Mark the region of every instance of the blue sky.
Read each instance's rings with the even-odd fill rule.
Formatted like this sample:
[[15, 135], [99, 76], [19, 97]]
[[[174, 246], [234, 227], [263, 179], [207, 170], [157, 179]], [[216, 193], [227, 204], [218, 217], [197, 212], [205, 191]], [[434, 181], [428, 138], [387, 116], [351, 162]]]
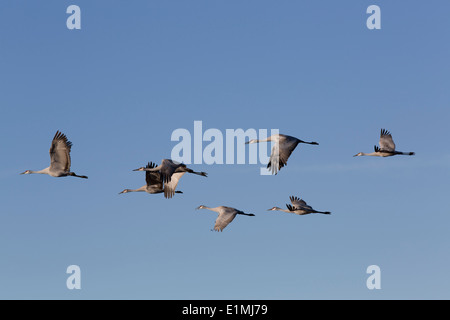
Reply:
[[[0, 8], [0, 142], [3, 152], [0, 162], [0, 299], [448, 299], [450, 283], [448, 184], [450, 176], [449, 123], [450, 51], [447, 1], [281, 1], [84, 1], [1, 1]], [[161, 195], [136, 194], [118, 195], [123, 188], [138, 188], [144, 184], [144, 174], [130, 171], [149, 162], [168, 158], [175, 143], [169, 140], [173, 131], [181, 127], [192, 131], [195, 120], [201, 120], [205, 129], [273, 129], [309, 141], [319, 141], [319, 146], [300, 145], [277, 176], [259, 176], [260, 165], [190, 165], [195, 170], [208, 172], [210, 177], [184, 176], [178, 187], [185, 193], [168, 200]], [[63, 131], [72, 142], [72, 170], [89, 176], [89, 180], [18, 174], [26, 169], [39, 170], [49, 165], [48, 148], [57, 129]], [[358, 151], [371, 152], [378, 141], [381, 127], [391, 130], [399, 151], [416, 151], [415, 157], [352, 158]], [[215, 212], [194, 210], [201, 204], [212, 206], [227, 205], [254, 213], [255, 217], [238, 217], [221, 233], [210, 232], [216, 218]], [[300, 196], [316, 209], [333, 211], [331, 216], [299, 216], [265, 211], [274, 206], [284, 207], [291, 195]], [[82, 290], [67, 290], [65, 269], [72, 264], [81, 266]], [[73, 3], [81, 7], [82, 30], [66, 29], [66, 8]], [[382, 30], [368, 30], [366, 8], [374, 3], [381, 7]], [[374, 264], [381, 267], [381, 290], [366, 289], [366, 268]]]

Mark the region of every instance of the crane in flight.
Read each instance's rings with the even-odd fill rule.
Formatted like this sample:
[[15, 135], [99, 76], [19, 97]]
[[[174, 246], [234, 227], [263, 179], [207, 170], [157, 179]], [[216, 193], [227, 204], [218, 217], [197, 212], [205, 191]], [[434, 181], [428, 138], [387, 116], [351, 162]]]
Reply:
[[205, 209], [218, 213], [218, 216], [215, 222], [214, 229], [216, 231], [223, 231], [224, 228], [233, 221], [237, 214], [238, 215], [255, 216], [254, 214], [250, 213], [245, 213], [242, 211], [231, 207], [223, 206], [212, 208], [202, 205], [195, 209]]
[[53, 177], [63, 177], [70, 176], [87, 179], [89, 177], [82, 175], [78, 175], [70, 171], [71, 165], [71, 157], [70, 155], [72, 144], [67, 138], [65, 134], [64, 134], [59, 131], [57, 131], [52, 141], [50, 151], [50, 158], [51, 162], [50, 166], [42, 170], [38, 171], [27, 170], [20, 174], [45, 174], [49, 175]]
[[250, 144], [262, 142], [266, 142], [270, 141], [274, 142], [271, 153], [269, 162], [267, 167], [272, 173], [276, 175], [281, 168], [287, 165], [287, 161], [289, 157], [298, 144], [301, 143], [313, 145], [318, 145], [318, 142], [307, 142], [291, 136], [280, 134], [274, 134], [265, 139], [253, 139], [245, 143]]
[[289, 213], [293, 213], [299, 215], [305, 215], [313, 213], [330, 214], [331, 214], [331, 212], [325, 211], [319, 211], [315, 210], [310, 206], [303, 200], [297, 197], [293, 196], [290, 197], [291, 203], [292, 204], [286, 204], [287, 210], [286, 209], [282, 209], [276, 206], [270, 209], [267, 210], [270, 211], [280, 211]]
[[203, 172], [198, 172], [186, 167], [187, 166], [181, 163], [178, 163], [170, 159], [163, 159], [160, 165], [151, 168], [147, 167], [141, 167], [132, 171], [157, 172], [160, 176], [161, 181], [163, 185], [164, 195], [167, 198], [172, 198], [175, 192], [177, 185], [182, 176], [186, 173], [190, 173], [207, 177], [207, 173]]
[[370, 156], [387, 157], [397, 155], [407, 155], [411, 156], [416, 154], [413, 152], [404, 152], [396, 151], [396, 146], [393, 140], [391, 133], [385, 129], [381, 129], [381, 131], [379, 143], [379, 147], [375, 145], [374, 148], [374, 152], [368, 153], [361, 152], [353, 156], [355, 157], [360, 156]]
[[[171, 181], [164, 186], [163, 185], [162, 179], [159, 171], [145, 171], [146, 175], [146, 185], [143, 186], [137, 189], [126, 189], [118, 194], [122, 194], [132, 192], [146, 192], [150, 194], [154, 194], [165, 193], [165, 198], [172, 198], [175, 193], [184, 193], [181, 191], [175, 191], [177, 185], [179, 180], [186, 172], [178, 172], [173, 174]], [[153, 162], [149, 162], [145, 168], [148, 169], [152, 169], [157, 166]]]

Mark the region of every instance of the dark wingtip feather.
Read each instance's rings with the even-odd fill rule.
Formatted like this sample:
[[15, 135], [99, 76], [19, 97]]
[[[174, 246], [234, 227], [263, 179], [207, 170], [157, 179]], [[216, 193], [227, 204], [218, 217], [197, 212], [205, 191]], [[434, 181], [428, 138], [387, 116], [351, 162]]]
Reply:
[[152, 162], [148, 162], [147, 166], [145, 167], [148, 168], [152, 169], [156, 167], [156, 164]]
[[68, 140], [67, 136], [60, 131], [58, 129], [53, 139], [53, 141], [58, 141], [60, 140], [64, 142], [68, 148], [70, 150], [73, 145], [73, 143], [72, 142]]

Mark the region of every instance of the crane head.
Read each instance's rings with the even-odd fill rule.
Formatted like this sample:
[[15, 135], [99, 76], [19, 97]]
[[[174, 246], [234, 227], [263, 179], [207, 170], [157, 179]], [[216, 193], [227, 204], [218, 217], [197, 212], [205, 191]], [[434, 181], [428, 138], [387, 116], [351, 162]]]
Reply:
[[268, 211], [274, 211], [279, 209], [279, 208], [275, 206], [275, 207], [272, 208], [267, 210]]
[[145, 167], [140, 167], [140, 168], [132, 170], [135, 171], [145, 171]]
[[21, 175], [26, 174], [31, 174], [31, 170], [27, 170], [24, 172], [20, 173]]
[[359, 152], [359, 153], [353, 156], [353, 157], [362, 156], [363, 154], [363, 152]]
[[205, 209], [205, 206], [204, 205], [200, 205], [200, 206], [195, 209]]

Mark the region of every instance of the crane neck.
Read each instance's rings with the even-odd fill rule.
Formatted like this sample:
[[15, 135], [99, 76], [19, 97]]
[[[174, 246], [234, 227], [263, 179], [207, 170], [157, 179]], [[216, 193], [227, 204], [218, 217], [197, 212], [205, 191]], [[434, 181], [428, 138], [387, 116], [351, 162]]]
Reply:
[[147, 187], [148, 186], [143, 186], [137, 189], [126, 189], [128, 193], [129, 192], [145, 192]]
[[46, 168], [39, 171], [34, 171], [30, 170], [30, 174], [49, 174], [49, 167]]
[[373, 152], [371, 153], [362, 153], [362, 156], [378, 156], [381, 154], [377, 152]]
[[278, 211], [287, 212], [291, 212], [285, 209], [283, 209], [279, 207], [274, 207], [273, 212], [274, 210]]
[[219, 213], [220, 213], [220, 208], [218, 207], [213, 207], [215, 208], [204, 206], [204, 204], [202, 209], [205, 209]]

